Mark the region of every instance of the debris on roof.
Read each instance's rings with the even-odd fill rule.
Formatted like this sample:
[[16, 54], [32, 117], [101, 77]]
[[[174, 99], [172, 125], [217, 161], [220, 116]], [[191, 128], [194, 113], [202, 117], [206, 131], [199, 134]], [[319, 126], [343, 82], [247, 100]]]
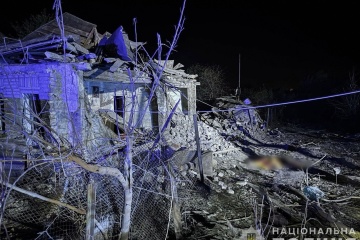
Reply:
[[[77, 43], [81, 44], [87, 48], [98, 44], [100, 38], [101, 38], [97, 32], [96, 27], [98, 27], [94, 24], [81, 19], [67, 12], [63, 14], [64, 32], [66, 36], [71, 36], [75, 39]], [[55, 19], [43, 25], [37, 29], [33, 32], [24, 37], [23, 41], [29, 41], [27, 40], [37, 39], [40, 37], [51, 37], [55, 35], [60, 36], [61, 34], [56, 19]]]
[[252, 105], [246, 104], [242, 100], [237, 100], [235, 96], [224, 96], [216, 99], [216, 107], [212, 107], [212, 112], [202, 114], [201, 119], [207, 124], [218, 130], [222, 135], [228, 136], [228, 139], [235, 139], [241, 136], [241, 138], [245, 139], [249, 136], [254, 136], [258, 139], [263, 139], [266, 132], [266, 128], [265, 123], [259, 115], [259, 113], [255, 110], [257, 109], [247, 108]]
[[195, 78], [199, 75], [194, 75], [185, 73], [185, 71], [181, 69], [183, 65], [179, 63], [174, 68], [174, 60], [169, 60], [165, 61], [159, 60], [154, 59], [154, 61], [149, 63], [155, 70], [160, 71], [162, 70], [164, 74], [166, 79], [172, 81], [170, 80], [184, 81], [195, 80]]
[[16, 40], [5, 38], [3, 42], [0, 42], [0, 63], [5, 64], [25, 64], [51, 62], [55, 62], [72, 63], [75, 69], [84, 71], [84, 77], [89, 78], [93, 78], [97, 80], [129, 82], [129, 69], [136, 81], [149, 83], [151, 73], [162, 72], [162, 78], [170, 83], [181, 83], [196, 82], [197, 75], [186, 74], [183, 68], [185, 66], [179, 63], [174, 66], [174, 60], [162, 61], [164, 60], [149, 60], [149, 62], [137, 61], [135, 56], [142, 46], [146, 44], [145, 42], [137, 42], [131, 41], [121, 25], [112, 33], [106, 32], [103, 34], [99, 34], [96, 25], [81, 19], [69, 13], [63, 13], [64, 31], [65, 36], [61, 36], [61, 32], [55, 19], [43, 25], [20, 40]]
[[101, 45], [99, 46], [104, 46], [113, 47], [113, 48], [121, 59], [125, 61], [131, 61], [134, 57], [132, 51], [131, 53], [130, 45], [130, 41], [127, 34], [123, 32], [123, 28], [121, 25], [109, 38], [105, 37], [103, 37], [107, 40], [102, 41]]

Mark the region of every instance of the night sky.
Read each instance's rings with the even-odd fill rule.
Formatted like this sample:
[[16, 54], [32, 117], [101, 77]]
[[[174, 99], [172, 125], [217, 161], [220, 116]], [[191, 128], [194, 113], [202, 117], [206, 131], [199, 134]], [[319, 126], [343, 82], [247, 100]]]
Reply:
[[[186, 16], [185, 28], [178, 43], [177, 51], [172, 57], [187, 66], [197, 63], [204, 64], [218, 64], [225, 70], [229, 86], [236, 86], [238, 79], [238, 56], [241, 52], [242, 86], [295, 87], [308, 76], [320, 75], [340, 81], [347, 79], [348, 72], [359, 67], [360, 40], [359, 27], [360, 13], [358, 1], [338, 1], [334, 3], [325, 0], [299, 1], [240, 1], [188, 0], [186, 4], [185, 16]], [[134, 39], [134, 30], [131, 19], [137, 17], [138, 41], [146, 41], [151, 51], [156, 41], [156, 33], [160, 34], [163, 40], [171, 40], [180, 12], [182, 0], [140, 0], [118, 1], [101, 0], [97, 2], [77, 0], [63, 0], [63, 11], [71, 13], [85, 20], [97, 24], [100, 33], [107, 31], [112, 32], [121, 24], [129, 34], [130, 39]], [[9, 1], [7, 6], [2, 7], [0, 31], [6, 34], [12, 34], [10, 23], [22, 20], [33, 13], [37, 13], [45, 8], [51, 11], [52, 1], [29, 1], [25, 2]]]

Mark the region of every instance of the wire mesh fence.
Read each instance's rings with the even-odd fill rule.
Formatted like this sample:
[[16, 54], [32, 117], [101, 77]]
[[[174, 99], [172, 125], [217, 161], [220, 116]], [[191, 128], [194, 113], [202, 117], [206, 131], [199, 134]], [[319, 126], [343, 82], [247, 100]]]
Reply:
[[49, 237], [55, 238], [61, 236], [71, 236], [69, 239], [82, 235], [82, 228], [85, 223], [84, 216], [68, 209], [40, 199], [35, 196], [36, 194], [74, 206], [79, 209], [85, 209], [86, 205], [86, 178], [83, 178], [82, 173], [78, 175], [68, 175], [67, 169], [71, 169], [71, 166], [60, 166], [59, 164], [48, 163], [38, 166], [33, 166], [26, 170], [21, 177], [17, 179], [16, 186], [34, 195], [24, 194], [10, 189], [4, 210], [4, 220], [8, 219], [20, 224], [18, 231], [24, 231], [32, 235], [36, 233], [36, 239], [49, 239]]
[[[111, 121], [98, 113], [89, 110], [84, 114], [85, 142], [74, 147], [65, 140], [63, 145], [56, 143], [61, 141], [61, 133], [72, 132], [73, 127], [59, 118], [55, 125], [51, 125], [48, 120], [52, 112], [47, 112], [49, 102], [40, 102], [42, 119], [34, 109], [30, 97], [28, 102], [24, 100], [6, 100], [3, 120], [7, 124], [0, 143], [4, 150], [1, 163], [1, 182], [2, 190], [0, 223], [1, 227], [1, 237], [5, 239], [85, 239], [87, 232], [87, 220], [88, 201], [87, 188], [90, 183], [94, 185], [96, 191], [94, 220], [95, 224], [93, 239], [117, 239], [121, 231], [125, 204], [124, 185], [116, 177], [97, 173], [68, 159], [68, 155], [79, 155], [87, 165], [116, 169], [121, 173], [125, 173], [126, 147], [126, 133], [116, 128], [110, 128], [105, 124]], [[151, 129], [136, 128], [132, 135], [133, 146], [132, 151], [132, 190], [130, 239], [162, 239], [174, 235], [176, 224], [174, 224], [174, 210], [177, 206], [181, 209], [191, 208], [188, 203], [195, 191], [197, 177], [180, 168], [193, 159], [187, 151], [196, 150], [194, 127], [191, 116], [176, 112], [169, 121], [169, 128], [164, 132], [155, 127]], [[226, 134], [220, 129], [215, 131], [206, 121], [200, 123], [200, 137], [203, 148], [215, 150], [228, 144], [224, 139]], [[212, 122], [232, 124], [235, 130], [230, 134], [240, 134], [243, 121], [254, 123], [247, 110], [244, 114], [218, 116], [219, 120], [212, 118]], [[60, 128], [57, 134], [52, 129], [57, 124], [63, 125], [64, 129]], [[111, 136], [106, 135], [104, 130], [113, 131]], [[20, 189], [12, 188], [7, 182]], [[89, 141], [91, 147], [86, 147]], [[183, 155], [178, 153], [184, 150]], [[97, 134], [86, 134], [93, 132]]]
[[[88, 172], [79, 166], [71, 162], [56, 162], [52, 161], [26, 165], [23, 161], [23, 168], [5, 168], [2, 176], [13, 176], [8, 180], [19, 188], [26, 190], [27, 194], [22, 193], [10, 188], [6, 191], [3, 209], [3, 227], [10, 226], [17, 229], [10, 238], [27, 236], [28, 239], [85, 239], [86, 223], [86, 214], [80, 214], [68, 208], [37, 198], [35, 194], [67, 204], [81, 210], [87, 210], [87, 187], [90, 182], [94, 183], [96, 191], [95, 224], [94, 239], [116, 239], [120, 233], [124, 202], [124, 189], [116, 178]], [[172, 196], [171, 177], [175, 178], [177, 182], [180, 206], [191, 194], [194, 179], [191, 180], [180, 174], [172, 163], [172, 154], [166, 149], [159, 147], [149, 151], [152, 141], [134, 148], [133, 193], [131, 221], [131, 239], [164, 239], [168, 235], [173, 235], [172, 211]], [[118, 166], [122, 171], [124, 158], [123, 154], [119, 153], [107, 161], [98, 163], [103, 166]], [[6, 233], [2, 230], [2, 237], [6, 238]]]

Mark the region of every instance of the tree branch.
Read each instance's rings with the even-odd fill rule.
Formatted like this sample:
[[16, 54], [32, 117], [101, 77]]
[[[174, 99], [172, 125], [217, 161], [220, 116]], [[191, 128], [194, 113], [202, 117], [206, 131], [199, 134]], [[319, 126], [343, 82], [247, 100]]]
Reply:
[[80, 214], [85, 215], [86, 213], [86, 211], [82, 209], [79, 209], [75, 207], [65, 203], [61, 202], [57, 200], [51, 199], [38, 194], [18, 187], [9, 183], [0, 183], [14, 190], [22, 193], [35, 198], [45, 201], [61, 206], [65, 207]]
[[95, 173], [102, 175], [107, 175], [112, 176], [118, 179], [121, 184], [125, 187], [127, 186], [126, 181], [123, 175], [118, 169], [109, 167], [104, 167], [92, 164], [89, 164], [84, 161], [80, 158], [76, 156], [72, 155], [71, 155], [67, 158], [70, 160], [76, 163], [86, 170]]

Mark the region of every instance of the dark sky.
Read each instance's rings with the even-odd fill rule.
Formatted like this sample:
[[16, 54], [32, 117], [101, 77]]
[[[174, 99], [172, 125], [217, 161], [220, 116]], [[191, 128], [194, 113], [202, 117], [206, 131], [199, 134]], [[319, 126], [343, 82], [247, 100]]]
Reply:
[[[310, 75], [315, 75], [320, 72], [339, 81], [343, 81], [351, 69], [359, 67], [360, 40], [359, 27], [360, 22], [359, 5], [356, 1], [328, 1], [324, 0], [296, 1], [266, 0], [262, 1], [252, 0], [245, 1], [221, 0], [187, 0], [185, 14], [186, 18], [185, 27], [178, 43], [177, 51], [173, 58], [187, 66], [197, 63], [206, 64], [218, 64], [223, 68], [231, 86], [236, 86], [238, 79], [238, 56], [241, 52], [242, 83], [245, 85], [264, 85], [268, 87], [277, 87], [284, 84], [288, 87], [292, 87]], [[134, 39], [134, 31], [131, 20], [136, 16], [138, 24], [138, 40], [149, 42], [149, 48], [156, 43], [156, 33], [160, 34], [163, 40], [171, 40], [183, 0], [138, 0], [119, 1], [102, 0], [98, 1], [72, 0], [63, 0], [63, 10], [90, 22], [97, 24], [100, 33], [107, 31], [112, 32], [121, 24], [129, 34], [130, 39]], [[52, 0], [40, 1], [21, 2], [15, 1], [9, 1], [7, 7], [3, 6], [0, 18], [0, 31], [4, 33], [11, 33], [10, 23], [21, 20], [45, 8], [51, 11]]]

